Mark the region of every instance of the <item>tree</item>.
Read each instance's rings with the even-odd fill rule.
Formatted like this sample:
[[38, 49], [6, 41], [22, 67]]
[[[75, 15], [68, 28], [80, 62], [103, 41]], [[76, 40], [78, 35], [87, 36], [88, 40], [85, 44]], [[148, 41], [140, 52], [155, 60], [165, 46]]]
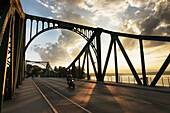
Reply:
[[[84, 79], [86, 75], [85, 75], [85, 69], [83, 69], [83, 71], [82, 71], [82, 67], [80, 67], [80, 71], [79, 71], [79, 66], [75, 66], [75, 68], [74, 67], [72, 68], [71, 73], [73, 75], [73, 77], [75, 77], [75, 78], [83, 78]], [[79, 76], [79, 74], [81, 75]], [[81, 74], [82, 74], [82, 77]], [[83, 72], [83, 73], [82, 73]]]
[[54, 69], [54, 71], [59, 71], [57, 68], [57, 66], [55, 66]]
[[43, 69], [40, 67], [36, 65], [32, 66], [34, 65], [27, 64], [27, 68], [26, 73], [28, 76], [27, 77], [34, 75], [37, 76], [41, 73]]

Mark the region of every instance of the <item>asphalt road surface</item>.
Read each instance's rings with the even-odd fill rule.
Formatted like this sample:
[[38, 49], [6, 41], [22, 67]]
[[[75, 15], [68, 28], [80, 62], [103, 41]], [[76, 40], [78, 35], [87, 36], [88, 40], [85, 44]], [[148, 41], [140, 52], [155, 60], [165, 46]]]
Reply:
[[124, 87], [120, 87], [111, 85], [107, 85], [100, 83], [92, 83], [79, 81], [75, 81], [76, 87], [74, 90], [68, 87], [65, 79], [53, 78], [37, 78], [35, 79], [34, 80], [35, 84], [46, 99], [52, 108], [54, 112], [65, 113], [84, 113], [88, 112], [88, 113], [92, 112], [93, 113], [170, 113], [170, 94], [168, 93], [152, 91], [147, 90], [139, 89]]

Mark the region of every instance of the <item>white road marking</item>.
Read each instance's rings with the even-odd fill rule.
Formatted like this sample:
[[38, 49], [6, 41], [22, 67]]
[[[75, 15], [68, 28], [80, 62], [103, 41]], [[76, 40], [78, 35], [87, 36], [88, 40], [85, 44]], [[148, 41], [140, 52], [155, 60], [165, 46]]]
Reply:
[[152, 104], [152, 103], [145, 101], [141, 99], [137, 99], [126, 96], [116, 96], [118, 97], [126, 99], [134, 100], [135, 101], [147, 104]]
[[33, 83], [41, 94], [50, 107], [53, 111], [54, 113], [58, 113], [56, 109], [54, 107], [46, 97], [39, 88], [34, 81], [32, 81]]
[[46, 84], [42, 82], [41, 83], [50, 89], [53, 90], [53, 91], [61, 96], [74, 104], [82, 109], [88, 113], [93, 113], [91, 112], [85, 108], [78, 104], [73, 101], [65, 96], [54, 89]]

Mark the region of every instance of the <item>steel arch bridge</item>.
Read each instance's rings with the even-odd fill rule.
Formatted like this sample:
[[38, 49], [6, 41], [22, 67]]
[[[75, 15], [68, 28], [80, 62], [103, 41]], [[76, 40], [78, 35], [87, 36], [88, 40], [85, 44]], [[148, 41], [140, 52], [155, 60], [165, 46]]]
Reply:
[[[143, 48], [143, 40], [170, 42], [170, 37], [162, 36], [153, 36], [137, 35], [115, 32], [111, 31], [100, 28], [96, 28], [77, 24], [51, 19], [30, 15], [26, 14], [23, 12], [21, 4], [19, 0], [1, 0], [0, 3], [0, 62], [0, 97], [1, 105], [0, 112], [1, 112], [4, 95], [4, 92], [7, 98], [12, 98], [15, 94], [15, 90], [22, 82], [24, 78], [25, 70], [24, 71], [25, 63], [25, 52], [31, 42], [40, 34], [46, 31], [53, 29], [66, 29], [74, 32], [78, 34], [88, 41], [75, 59], [73, 61], [67, 68], [69, 71], [71, 67], [74, 72], [75, 68], [75, 64], [77, 61], [79, 65], [79, 69], [78, 78], [82, 78], [82, 72], [80, 72], [80, 57], [84, 55], [82, 66], [82, 71], [85, 65], [85, 61], [87, 61], [87, 76], [89, 80], [89, 59], [90, 59], [98, 82], [99, 81], [103, 81], [105, 76], [110, 56], [112, 50], [112, 46], [114, 46], [114, 60], [115, 70], [114, 68], [117, 83], [119, 82], [118, 77], [119, 73], [118, 72], [117, 49], [117, 44], [122, 53], [138, 85], [146, 85], [146, 77], [145, 56]], [[142, 70], [143, 82], [140, 80], [137, 72], [120, 40], [121, 36], [126, 37], [130, 39], [135, 39], [139, 40], [140, 50], [140, 57]], [[108, 51], [105, 62], [102, 69], [101, 57], [102, 59], [101, 42], [101, 33], [105, 33], [110, 35], [110, 43]], [[168, 66], [170, 62], [170, 53], [167, 53], [168, 56], [155, 76], [155, 77], [149, 86], [155, 86], [158, 81]], [[26, 22], [29, 18], [30, 22], [30, 40], [26, 45]], [[35, 19], [36, 23], [36, 34], [32, 37], [32, 23]], [[95, 54], [96, 61], [98, 66], [95, 65], [94, 58], [91, 52], [91, 47]], [[42, 24], [42, 28], [43, 29], [39, 30], [39, 25], [40, 21]], [[44, 23], [47, 23], [48, 27], [44, 28]]]

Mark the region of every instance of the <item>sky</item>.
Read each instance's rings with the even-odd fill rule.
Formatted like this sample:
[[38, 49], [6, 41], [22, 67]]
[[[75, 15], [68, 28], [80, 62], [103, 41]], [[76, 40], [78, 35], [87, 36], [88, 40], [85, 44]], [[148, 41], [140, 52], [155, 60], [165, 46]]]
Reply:
[[[100, 27], [109, 30], [119, 32], [129, 33], [136, 34], [147, 35], [170, 36], [170, 0], [21, 0], [24, 12], [28, 14], [49, 18], [70, 22], [89, 26], [96, 27]], [[86, 43], [85, 39], [76, 34], [72, 32], [67, 30], [55, 29], [56, 30], [51, 30], [44, 33], [39, 36], [31, 43], [26, 52], [26, 59], [31, 60], [36, 60], [49, 61], [52, 66], [63, 66], [67, 67], [71, 63], [81, 50]], [[143, 41], [146, 66], [146, 71], [158, 71], [170, 52], [170, 42], [147, 41]], [[132, 63], [138, 72], [141, 72], [140, 52], [139, 45], [139, 40], [120, 37], [120, 39]], [[104, 64], [108, 49], [107, 49], [110, 42], [110, 35], [102, 33], [101, 38], [102, 46], [102, 67], [104, 67]], [[119, 71], [124, 72], [129, 70], [128, 66], [121, 52], [118, 47], [118, 63]], [[114, 72], [114, 55], [112, 51], [108, 66], [107, 72]], [[27, 43], [29, 39], [29, 33], [30, 25], [28, 20], [27, 23]], [[170, 71], [170, 65], [166, 70]], [[92, 72], [92, 68], [90, 64], [90, 69]], [[33, 34], [35, 34], [35, 28], [34, 30]]]

